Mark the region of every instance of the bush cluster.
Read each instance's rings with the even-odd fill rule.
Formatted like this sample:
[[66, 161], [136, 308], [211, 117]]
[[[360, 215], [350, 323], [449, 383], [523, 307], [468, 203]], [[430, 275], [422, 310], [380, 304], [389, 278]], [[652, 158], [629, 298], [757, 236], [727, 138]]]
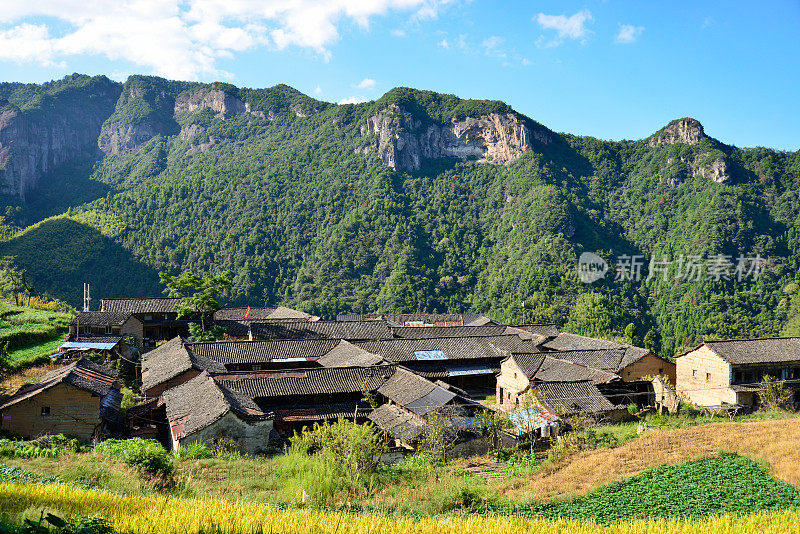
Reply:
[[143, 475], [161, 479], [165, 481], [171, 480], [174, 474], [175, 467], [173, 457], [165, 450], [161, 444], [154, 440], [137, 438], [122, 440], [107, 440], [99, 444], [95, 449], [99, 453], [108, 457], [121, 460], [128, 466], [133, 468]]

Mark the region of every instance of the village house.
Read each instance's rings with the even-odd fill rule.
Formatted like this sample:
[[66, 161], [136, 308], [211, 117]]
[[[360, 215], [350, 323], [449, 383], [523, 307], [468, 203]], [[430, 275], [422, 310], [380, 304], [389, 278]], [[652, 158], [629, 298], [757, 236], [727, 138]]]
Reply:
[[486, 317], [480, 314], [342, 314], [337, 316], [336, 321], [344, 322], [351, 321], [366, 321], [381, 320], [386, 321], [393, 326], [432, 327], [475, 326], [496, 325], [497, 323]]
[[244, 341], [185, 343], [185, 349], [198, 359], [217, 362], [224, 366], [225, 370], [231, 372], [259, 371], [303, 367], [320, 367], [318, 360], [337, 346], [342, 341], [335, 339], [296, 339], [294, 340]]
[[615, 352], [605, 352], [601, 360], [572, 360], [573, 357], [580, 358], [580, 352], [574, 352], [570, 355], [556, 356], [561, 359], [568, 359], [582, 365], [586, 365], [618, 374], [624, 381], [633, 382], [659, 375], [667, 377], [671, 384], [675, 384], [676, 376], [675, 363], [669, 361], [656, 355], [648, 349], [618, 343], [606, 340], [592, 338], [575, 334], [562, 332], [542, 345], [542, 349], [561, 352], [566, 351], [601, 350], [606, 349], [619, 349]]
[[524, 354], [514, 354], [503, 360], [497, 380], [496, 398], [498, 407], [511, 411], [530, 403], [543, 408], [562, 417], [582, 413], [597, 416], [607, 416], [614, 420], [620, 420], [624, 415], [626, 407], [625, 390], [620, 391], [617, 383], [622, 382], [618, 375], [605, 371], [575, 364], [568, 361], [557, 359], [556, 354], [544, 353], [528, 353]]
[[38, 382], [24, 386], [0, 405], [0, 428], [26, 439], [32, 439], [44, 435], [62, 434], [84, 440], [98, 439], [106, 436], [118, 426], [119, 409], [122, 398], [116, 372], [85, 359], [80, 359], [66, 366], [47, 373]]
[[737, 406], [753, 408], [760, 404], [758, 393], [762, 379], [767, 375], [785, 382], [792, 394], [792, 403], [800, 407], [800, 337], [780, 338], [708, 341], [676, 357], [677, 367], [677, 392], [680, 397], [696, 405], [707, 407]]
[[329, 321], [278, 321], [218, 320], [214, 323], [226, 329], [226, 339], [260, 341], [296, 339], [344, 339], [350, 341], [359, 341], [389, 339], [394, 337], [386, 322], [382, 321], [343, 322]]
[[197, 355], [188, 349], [186, 344], [182, 338], [176, 337], [144, 355], [142, 360], [141, 383], [141, 392], [146, 398], [151, 399], [159, 397], [167, 390], [182, 384], [204, 372], [219, 373], [225, 373], [227, 370], [223, 364]]
[[252, 398], [230, 389], [223, 383], [217, 381], [207, 373], [203, 372], [190, 380], [165, 392], [164, 401], [166, 416], [169, 425], [172, 450], [178, 451], [182, 447], [194, 443], [203, 443], [222, 438], [235, 442], [241, 451], [246, 454], [254, 454], [266, 452], [269, 446], [273, 422], [270, 416], [259, 409]]
[[213, 317], [214, 321], [223, 320], [246, 321], [288, 321], [299, 322], [303, 321], [308, 322], [318, 321], [320, 317], [316, 316], [284, 306], [277, 307], [255, 307], [223, 308], [214, 312]]
[[176, 336], [188, 336], [188, 325], [190, 321], [186, 318], [179, 318], [175, 307], [181, 303], [180, 299], [174, 298], [115, 298], [111, 299], [100, 299], [100, 312], [119, 314], [127, 314], [130, 318], [123, 329], [122, 334], [129, 334], [133, 335], [144, 351], [154, 348], [159, 341], [171, 339]]
[[379, 355], [387, 362], [401, 364], [423, 377], [433, 380], [440, 380], [466, 391], [474, 397], [490, 395], [494, 393], [501, 360], [514, 352], [537, 352], [536, 343], [530, 339], [522, 339], [518, 334], [491, 336], [401, 339], [354, 343], [369, 352]]
[[140, 322], [130, 314], [126, 313], [114, 312], [83, 311], [78, 313], [72, 320], [68, 327], [69, 335], [72, 339], [79, 337], [95, 337], [116, 336], [133, 335], [140, 327], [134, 323]]

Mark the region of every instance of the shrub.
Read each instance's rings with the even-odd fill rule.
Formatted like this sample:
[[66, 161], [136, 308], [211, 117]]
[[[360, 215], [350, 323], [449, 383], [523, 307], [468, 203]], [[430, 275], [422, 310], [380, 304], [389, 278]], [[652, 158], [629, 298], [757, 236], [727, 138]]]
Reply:
[[181, 447], [178, 451], [178, 458], [181, 460], [192, 460], [208, 458], [212, 457], [212, 452], [204, 443], [192, 443]]
[[31, 441], [19, 441], [8, 439], [0, 439], [0, 457], [32, 458], [39, 457], [45, 457], [54, 458], [64, 454], [68, 454], [77, 452], [81, 449], [81, 445], [79, 441], [72, 438], [68, 438], [62, 434], [50, 436], [44, 436]]
[[111, 458], [121, 459], [125, 464], [137, 470], [140, 474], [161, 479], [165, 481], [171, 480], [174, 473], [174, 462], [172, 456], [165, 450], [161, 444], [154, 440], [137, 438], [125, 440], [107, 440], [99, 444], [95, 450], [104, 455]]

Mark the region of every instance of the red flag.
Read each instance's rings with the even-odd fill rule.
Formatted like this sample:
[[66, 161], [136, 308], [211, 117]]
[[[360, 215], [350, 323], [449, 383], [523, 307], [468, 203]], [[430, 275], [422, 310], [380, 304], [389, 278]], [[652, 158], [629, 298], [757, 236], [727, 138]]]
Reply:
[[251, 310], [250, 306], [248, 306], [245, 313], [244, 317], [245, 319], [249, 318]]

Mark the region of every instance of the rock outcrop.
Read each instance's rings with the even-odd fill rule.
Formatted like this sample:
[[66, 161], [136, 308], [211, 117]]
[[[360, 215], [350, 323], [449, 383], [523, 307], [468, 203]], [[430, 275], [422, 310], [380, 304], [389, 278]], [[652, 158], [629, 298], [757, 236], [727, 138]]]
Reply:
[[36, 187], [43, 175], [62, 165], [91, 157], [97, 153], [97, 140], [104, 122], [111, 113], [120, 93], [120, 86], [104, 77], [98, 77], [84, 87], [63, 91], [52, 96], [49, 105], [21, 111], [14, 105], [7, 103], [0, 104], [0, 192], [24, 199], [27, 193]]
[[391, 104], [385, 110], [368, 118], [366, 124], [361, 127], [362, 135], [376, 135], [376, 141], [364, 148], [364, 152], [377, 151], [383, 163], [395, 170], [419, 170], [423, 160], [450, 157], [466, 158], [471, 157], [495, 163], [507, 164], [517, 159], [527, 150], [531, 150], [533, 139], [546, 146], [553, 140], [544, 128], [531, 132], [527, 125], [514, 114], [501, 114], [493, 113], [481, 116], [455, 119], [444, 125], [431, 121], [424, 121], [409, 114], [397, 104]]
[[699, 144], [701, 139], [705, 137], [703, 126], [699, 121], [691, 118], [683, 118], [672, 121], [666, 126], [647, 140], [648, 146], [653, 147], [681, 143], [689, 145], [695, 145]]
[[207, 109], [212, 110], [218, 118], [226, 119], [237, 113], [250, 112], [249, 106], [243, 102], [238, 98], [218, 89], [207, 88], [203, 88], [195, 91], [184, 92], [175, 99], [174, 112], [176, 114], [184, 112], [192, 113]]

